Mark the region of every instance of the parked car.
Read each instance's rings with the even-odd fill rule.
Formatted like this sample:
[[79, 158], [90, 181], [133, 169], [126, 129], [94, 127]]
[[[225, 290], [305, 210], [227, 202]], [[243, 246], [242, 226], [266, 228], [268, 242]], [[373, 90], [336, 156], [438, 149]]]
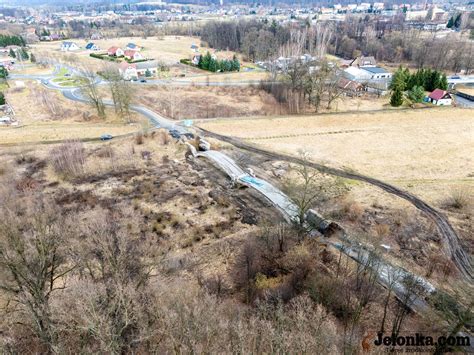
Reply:
[[111, 140], [114, 137], [110, 134], [104, 134], [100, 136], [100, 140], [103, 141]]
[[145, 79], [141, 79], [140, 82], [145, 83], [148, 81]]

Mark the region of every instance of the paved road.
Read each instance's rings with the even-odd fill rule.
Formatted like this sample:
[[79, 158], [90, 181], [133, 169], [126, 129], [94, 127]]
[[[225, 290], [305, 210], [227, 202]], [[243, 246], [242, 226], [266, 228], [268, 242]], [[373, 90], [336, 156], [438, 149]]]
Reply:
[[469, 108], [474, 108], [474, 101], [469, 100], [458, 95], [455, 95], [455, 100], [457, 105], [462, 107]]
[[474, 84], [474, 75], [460, 75], [458, 76], [451, 76], [447, 77], [448, 84], [453, 84], [451, 85], [460, 84]]

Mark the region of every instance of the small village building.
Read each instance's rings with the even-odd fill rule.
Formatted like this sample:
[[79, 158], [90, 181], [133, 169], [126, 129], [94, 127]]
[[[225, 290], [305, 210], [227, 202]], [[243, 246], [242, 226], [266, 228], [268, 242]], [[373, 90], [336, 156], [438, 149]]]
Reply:
[[132, 50], [125, 50], [124, 53], [124, 57], [127, 59], [136, 61], [137, 60], [142, 60], [143, 58], [142, 54], [140, 52]]
[[52, 34], [48, 35], [43, 35], [40, 37], [40, 41], [57, 41], [63, 39], [63, 36], [59, 34]]
[[352, 60], [352, 61], [349, 65], [349, 66], [354, 67], [374, 67], [377, 65], [376, 62], [375, 58], [372, 56], [367, 56], [369, 57], [364, 56], [360, 56]]
[[134, 80], [138, 79], [138, 75], [137, 71], [136, 64], [126, 62], [122, 62], [119, 66], [119, 71], [124, 80]]
[[365, 66], [360, 68], [370, 74], [370, 79], [374, 80], [383, 79], [391, 79], [392, 75], [392, 74], [383, 68], [375, 66]]
[[80, 49], [80, 48], [76, 43], [69, 41], [63, 41], [61, 45], [61, 51], [75, 51]]
[[429, 102], [430, 102], [436, 105], [443, 106], [451, 105], [452, 103], [452, 97], [447, 91], [439, 89], [435, 89], [428, 97]]
[[138, 76], [146, 76], [147, 70], [153, 76], [157, 74], [158, 70], [158, 63], [155, 61], [145, 61], [143, 62], [139, 62], [135, 64]]
[[124, 55], [124, 51], [119, 47], [115, 46], [111, 46], [107, 51], [107, 54], [110, 56], [120, 57]]
[[351, 95], [359, 95], [365, 91], [365, 86], [362, 84], [352, 80], [346, 79], [348, 78], [340, 77], [337, 83], [337, 86], [345, 92]]
[[343, 74], [347, 79], [359, 82], [364, 82], [370, 80], [372, 76], [369, 72], [360, 68], [353, 66], [351, 66], [345, 69]]
[[143, 48], [139, 46], [134, 43], [131, 43], [131, 42], [127, 44], [126, 49], [126, 50], [130, 50], [139, 51]]
[[194, 55], [191, 61], [193, 65], [197, 66], [198, 65], [201, 58], [201, 55]]
[[89, 42], [86, 46], [85, 48], [88, 50], [90, 50], [95, 51], [100, 50], [99, 46], [98, 46], [92, 42]]
[[9, 71], [13, 70], [14, 68], [14, 62], [11, 60], [4, 60], [0, 59], [0, 67], [3, 67]]
[[0, 119], [0, 125], [7, 125], [12, 123], [12, 120], [10, 116], [1, 116]]
[[102, 37], [100, 33], [93, 33], [90, 38], [92, 40], [98, 40], [102, 39]]

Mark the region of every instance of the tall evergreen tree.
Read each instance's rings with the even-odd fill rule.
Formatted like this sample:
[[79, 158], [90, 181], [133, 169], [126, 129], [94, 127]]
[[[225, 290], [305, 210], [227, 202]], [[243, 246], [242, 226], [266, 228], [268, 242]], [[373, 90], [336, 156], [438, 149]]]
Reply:
[[0, 67], [0, 79], [6, 79], [8, 76], [8, 70], [4, 67]]
[[440, 79], [439, 88], [443, 90], [447, 90], [448, 88], [448, 83], [447, 78], [445, 74], [442, 74]]
[[402, 91], [400, 87], [397, 86], [393, 89], [392, 94], [390, 100], [390, 102], [391, 106], [396, 107], [398, 107], [402, 105], [403, 101], [403, 95]]
[[448, 20], [447, 27], [448, 28], [452, 28], [454, 25], [454, 21], [453, 16]]
[[408, 93], [408, 97], [411, 101], [415, 103], [419, 103], [422, 102], [425, 95], [425, 92], [423, 87], [421, 86], [414, 86]]
[[216, 72], [218, 69], [218, 64], [216, 60], [212, 58], [210, 58], [208, 70], [212, 72]]
[[22, 60], [28, 60], [29, 58], [29, 56], [26, 50], [24, 49], [26, 48], [21, 48], [20, 53], [19, 53], [21, 57]]
[[200, 65], [198, 66], [202, 69], [207, 70], [209, 70], [209, 66], [212, 59], [211, 55], [208, 51], [206, 54], [207, 55], [201, 56]]
[[240, 63], [237, 57], [234, 54], [232, 64], [232, 71], [240, 71]]

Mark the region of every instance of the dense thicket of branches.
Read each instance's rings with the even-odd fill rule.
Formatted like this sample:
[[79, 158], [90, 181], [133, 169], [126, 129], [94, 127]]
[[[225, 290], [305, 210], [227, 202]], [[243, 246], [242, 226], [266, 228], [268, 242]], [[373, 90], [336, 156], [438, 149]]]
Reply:
[[349, 16], [345, 21], [337, 23], [328, 51], [344, 58], [353, 58], [361, 54], [374, 56], [378, 61], [397, 62], [412, 62], [417, 68], [426, 67], [431, 67], [435, 69], [451, 70], [457, 72], [464, 70], [471, 71], [474, 67], [474, 44], [470, 41], [461, 37], [460, 33], [453, 33], [443, 37], [437, 36], [436, 32], [430, 32], [407, 28], [401, 19], [390, 22], [382, 22], [376, 17], [371, 16], [361, 17]]
[[[330, 65], [326, 60], [321, 60], [310, 63], [305, 63], [300, 60], [295, 60], [270, 80], [260, 82], [260, 87], [267, 92], [272, 94], [278, 102], [286, 108], [289, 113], [299, 113], [303, 112], [308, 108], [318, 112], [324, 103], [326, 109], [330, 109], [332, 105], [343, 93], [342, 89], [338, 86], [338, 82], [341, 76], [340, 70], [335, 67]], [[317, 70], [312, 70], [312, 68], [317, 68]]]
[[211, 48], [226, 50], [239, 51], [252, 60], [265, 60], [277, 54], [280, 47], [288, 41], [290, 37], [290, 28], [281, 26], [274, 21], [273, 22], [250, 20], [242, 20], [237, 22], [222, 22], [212, 21], [205, 24], [201, 30], [201, 39], [209, 44]]
[[[395, 18], [392, 22], [382, 22], [377, 16], [348, 16], [346, 20], [335, 24], [311, 25], [307, 22], [282, 26], [275, 22], [257, 21], [221, 22], [207, 22], [200, 31], [201, 38], [214, 48], [240, 51], [251, 60], [265, 60], [281, 54], [281, 50], [289, 41], [294, 42], [291, 33], [297, 30], [305, 36], [304, 45], [304, 50], [313, 54], [317, 51], [317, 42], [324, 43], [321, 37], [326, 37], [329, 41], [328, 51], [344, 58], [353, 58], [362, 54], [374, 56], [378, 61], [397, 62], [411, 62], [418, 68], [427, 67], [443, 70], [451, 70], [457, 72], [464, 70], [470, 72], [474, 66], [474, 44], [457, 33], [453, 33], [445, 37], [437, 36], [436, 32], [430, 32], [407, 28], [402, 19]], [[329, 35], [322, 35], [329, 30]]]

